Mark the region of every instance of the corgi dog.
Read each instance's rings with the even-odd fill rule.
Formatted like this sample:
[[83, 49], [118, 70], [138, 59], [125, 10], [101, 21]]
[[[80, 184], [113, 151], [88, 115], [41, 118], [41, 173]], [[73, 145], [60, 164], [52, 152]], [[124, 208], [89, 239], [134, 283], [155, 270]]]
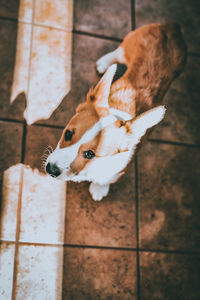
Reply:
[[[157, 24], [147, 25], [129, 33], [116, 50], [101, 57], [97, 62], [96, 66], [99, 73], [105, 73], [97, 85], [88, 92], [85, 102], [80, 104], [76, 109], [76, 113], [69, 122], [63, 132], [56, 148], [48, 157], [46, 163], [46, 172], [52, 176], [65, 181], [72, 181], [77, 182], [86, 181], [90, 182], [89, 192], [94, 200], [99, 201], [108, 194], [110, 184], [115, 183], [125, 171], [127, 166], [134, 154], [137, 146], [147, 130], [159, 123], [165, 116], [165, 107], [161, 105], [163, 97], [171, 83], [182, 71], [186, 60], [186, 47], [179, 26], [174, 23], [161, 25]], [[121, 64], [126, 64], [126, 69], [123, 75], [116, 80], [114, 80]]]

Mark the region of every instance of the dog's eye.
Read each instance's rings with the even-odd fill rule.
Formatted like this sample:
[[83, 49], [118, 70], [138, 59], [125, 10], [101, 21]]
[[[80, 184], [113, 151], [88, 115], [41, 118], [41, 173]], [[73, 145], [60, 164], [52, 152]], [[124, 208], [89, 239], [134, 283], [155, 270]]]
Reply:
[[71, 130], [66, 130], [65, 135], [65, 141], [70, 141], [72, 138], [73, 132], [69, 131]]
[[83, 157], [87, 159], [92, 159], [95, 155], [95, 153], [91, 150], [87, 150], [89, 151], [84, 151], [83, 153]]

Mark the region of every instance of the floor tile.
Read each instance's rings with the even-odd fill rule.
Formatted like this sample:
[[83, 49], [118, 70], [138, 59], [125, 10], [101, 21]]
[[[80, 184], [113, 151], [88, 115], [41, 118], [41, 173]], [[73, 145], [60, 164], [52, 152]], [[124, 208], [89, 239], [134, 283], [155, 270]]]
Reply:
[[[98, 82], [100, 78], [96, 73], [95, 64], [96, 60], [108, 52], [113, 50], [117, 47], [118, 43], [96, 38], [77, 34], [74, 33], [72, 43], [73, 47], [72, 52], [72, 76], [71, 89], [69, 93], [65, 96], [62, 102], [47, 121], [43, 120], [40, 120], [39, 123], [46, 123], [55, 125], [66, 126], [67, 123], [71, 118], [75, 112], [75, 108], [82, 102], [86, 100], [86, 94], [92, 86], [94, 86]], [[61, 87], [61, 82], [59, 82], [59, 83]]]
[[0, 109], [0, 118], [13, 118], [19, 120], [23, 120], [23, 114], [25, 107], [25, 94], [21, 93], [10, 106], [11, 92], [13, 82], [15, 61], [16, 53], [17, 31], [17, 23], [3, 20], [0, 20], [0, 37], [1, 41], [0, 54], [0, 96], [1, 100]]
[[135, 195], [134, 164], [132, 162], [129, 170], [120, 180], [119, 182], [111, 186], [111, 190], [106, 198], [99, 202], [95, 202], [91, 197], [88, 191], [89, 183], [82, 183], [76, 184], [72, 183], [68, 183], [67, 205], [66, 212], [66, 222], [65, 243], [89, 245], [124, 247], [134, 247], [136, 246]]
[[20, 235], [19, 240], [25, 242], [29, 242], [59, 244], [64, 242], [65, 218], [66, 187], [65, 182], [54, 179], [47, 175], [41, 173], [36, 169], [32, 169], [28, 167], [24, 167], [24, 176], [22, 197], [21, 220]]
[[189, 51], [196, 52], [200, 53], [200, 32], [196, 29], [200, 27], [199, 8], [199, 4], [198, 0], [193, 0], [189, 1], [185, 0], [178, 1], [156, 0], [157, 1], [140, 0], [136, 0], [135, 5], [136, 27], [139, 27], [143, 25], [152, 23], [157, 22], [161, 22], [161, 23], [173, 21], [178, 23], [181, 25], [182, 29]]
[[74, 2], [75, 3], [74, 12], [74, 26], [75, 30], [78, 30], [97, 34], [101, 35], [114, 37], [119, 38], [123, 38], [131, 29], [131, 1], [125, 1], [120, 0], [112, 1], [101, 0], [96, 1], [94, 0], [84, 1], [79, 0]]
[[19, 252], [17, 270], [16, 300], [27, 299], [46, 299], [50, 300], [61, 299], [62, 285], [62, 274], [63, 252], [63, 247], [34, 246], [30, 245], [30, 246], [19, 246]]
[[32, 22], [33, 6], [33, 1], [35, 0], [20, 0], [20, 4], [18, 14], [18, 20], [21, 21], [27, 22], [30, 23]]
[[185, 300], [198, 300], [200, 297], [199, 276], [200, 262], [200, 256], [185, 255], [175, 254], [153, 253], [147, 253], [145, 252], [140, 254], [141, 278], [141, 300], [159, 300], [163, 299], [167, 300], [176, 300], [180, 299]]
[[34, 126], [29, 126], [27, 132], [26, 154], [25, 161], [24, 174], [22, 198], [21, 218], [20, 237], [20, 241], [26, 242], [49, 243], [64, 243], [65, 218], [66, 187], [66, 183], [53, 178], [41, 171], [41, 157], [45, 147], [52, 142], [54, 147], [55, 146], [60, 135], [61, 131], [57, 129]]
[[199, 180], [200, 170], [199, 168], [200, 154], [199, 148], [190, 148], [186, 147], [155, 143], [148, 143], [139, 151], [139, 162], [138, 166], [139, 170], [139, 201], [140, 215], [139, 219], [140, 231], [140, 247], [150, 249], [162, 249], [175, 250], [196, 251], [200, 251], [200, 232], [199, 211], [200, 213], [199, 198], [200, 184]]
[[132, 300], [136, 299], [137, 282], [136, 275], [136, 256], [134, 252], [127, 251], [122, 251], [93, 249], [71, 248], [65, 248], [64, 257], [63, 288], [63, 299], [68, 300], [76, 299], [89, 300], [94, 300], [99, 299], [104, 300], [111, 299], [116, 300], [127, 299]]
[[16, 19], [18, 18], [18, 14], [20, 5], [20, 0], [12, 0], [10, 1], [4, 0], [1, 1], [0, 12], [0, 16], [12, 18]]
[[9, 244], [1, 242], [0, 247], [0, 294], [1, 300], [7, 300], [12, 298], [12, 293], [13, 275], [14, 257], [15, 245], [13, 244]]
[[40, 126], [27, 126], [26, 141], [25, 163], [25, 164], [29, 166], [33, 169], [37, 168], [40, 172], [44, 172], [43, 164], [42, 163], [45, 157], [45, 155], [49, 153], [47, 149], [48, 146], [51, 146], [54, 150], [60, 138], [62, 133], [62, 129], [44, 127]]
[[27, 107], [24, 115], [28, 124], [31, 124], [40, 119], [47, 119], [57, 107], [60, 103], [65, 95], [69, 92], [71, 83], [71, 33], [55, 29], [39, 27], [40, 26], [34, 26], [33, 30], [32, 53], [31, 59], [30, 82]]
[[200, 88], [199, 80], [200, 74], [200, 57], [188, 57], [188, 61], [184, 71], [179, 78], [174, 81], [166, 95], [164, 99], [164, 103], [167, 109], [166, 114], [164, 120], [160, 124], [156, 126], [151, 136], [151, 138], [180, 142], [192, 144], [200, 144], [200, 133], [199, 129], [200, 125], [200, 120], [199, 116], [200, 106], [199, 96]]
[[16, 53], [14, 69], [14, 74], [13, 74], [11, 91], [10, 100], [11, 104], [18, 96], [19, 95], [24, 93], [27, 99], [28, 86], [29, 70], [30, 51], [31, 45], [31, 24], [18, 23], [18, 27], [17, 36]]
[[1, 161], [0, 172], [2, 172], [11, 166], [20, 162], [21, 160], [22, 141], [23, 129], [23, 124], [16, 123], [12, 123], [1, 121], [0, 122], [0, 135], [1, 141], [3, 141], [4, 142], [0, 144], [0, 153]]
[[72, 30], [73, 8], [73, 0], [57, 0], [55, 5], [51, 0], [39, 1], [41, 0], [36, 0], [35, 3], [35, 16], [34, 21], [35, 23], [53, 27], [61, 28], [69, 30]]
[[32, 18], [32, 1], [34, 0], [11, 0], [9, 1], [3, 0], [1, 1], [0, 12], [0, 16], [16, 19], [21, 20], [19, 21], [31, 22]]
[[0, 238], [7, 240], [15, 240], [16, 228], [17, 209], [19, 192], [19, 187], [21, 179], [21, 166], [19, 165], [21, 158], [21, 149], [23, 129], [23, 125], [21, 124], [5, 122], [0, 122], [0, 140], [4, 142], [0, 144], [0, 155], [1, 159], [0, 174], [0, 204], [1, 208], [0, 217]]
[[18, 202], [20, 194], [20, 189], [22, 182], [22, 177], [23, 165], [21, 164], [16, 164], [4, 171], [2, 184], [1, 191], [2, 200], [1, 201], [0, 227], [0, 239], [5, 240], [11, 241], [15, 241], [16, 239], [17, 216], [18, 204]]

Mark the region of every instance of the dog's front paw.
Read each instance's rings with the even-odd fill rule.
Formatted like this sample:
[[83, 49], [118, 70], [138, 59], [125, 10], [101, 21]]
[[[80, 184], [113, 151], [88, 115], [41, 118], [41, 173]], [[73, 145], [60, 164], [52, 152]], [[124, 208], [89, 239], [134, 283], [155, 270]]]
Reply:
[[98, 73], [101, 74], [105, 73], [105, 72], [108, 68], [110, 65], [108, 58], [107, 60], [107, 55], [106, 55], [102, 57], [98, 60], [97, 60], [96, 64], [96, 68]]
[[89, 189], [89, 191], [92, 196], [93, 200], [98, 201], [102, 200], [102, 198], [106, 196], [108, 193], [109, 189], [109, 185], [100, 185], [92, 183], [91, 182]]

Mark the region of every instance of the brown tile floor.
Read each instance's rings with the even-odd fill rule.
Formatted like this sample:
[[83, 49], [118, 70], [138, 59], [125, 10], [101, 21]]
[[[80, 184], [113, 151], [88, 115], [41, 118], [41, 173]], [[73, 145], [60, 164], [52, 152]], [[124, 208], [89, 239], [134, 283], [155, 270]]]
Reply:
[[[134, 1], [114, 0], [105, 1], [95, 0], [84, 1], [58, 0], [54, 8], [51, 1], [27, 0], [0, 2], [0, 153], [1, 159], [0, 170], [1, 174], [0, 267], [0, 299], [35, 299], [94, 300], [98, 299], [179, 300], [200, 300], [199, 278], [200, 274], [200, 221], [199, 217], [200, 173], [200, 148], [199, 119], [200, 105], [199, 98], [200, 84], [199, 1], [138, 0]], [[87, 90], [99, 80], [95, 70], [95, 61], [103, 54], [114, 49], [134, 23], [138, 27], [146, 23], [171, 20], [179, 22], [183, 28], [189, 51], [187, 66], [179, 78], [173, 83], [165, 97], [167, 112], [165, 119], [154, 131], [131, 164], [127, 173], [118, 183], [113, 185], [109, 194], [102, 202], [96, 203], [90, 198], [88, 191], [88, 183], [70, 183], [66, 185], [46, 176], [43, 171], [41, 157], [47, 144], [55, 147], [62, 129], [73, 114], [77, 105], [83, 100]], [[35, 123], [27, 125], [23, 115], [26, 105], [37, 109], [34, 113]], [[45, 105], [53, 112], [50, 118], [40, 119], [37, 110], [45, 110]], [[60, 80], [55, 80], [51, 72], [55, 72]], [[64, 62], [66, 73], [59, 68]], [[60, 86], [62, 81], [67, 82], [66, 86]], [[59, 102], [53, 106], [57, 95]], [[74, 16], [72, 25], [72, 6], [74, 11]], [[16, 98], [13, 103], [9, 104], [12, 97]], [[26, 114], [25, 119], [31, 121]]]

